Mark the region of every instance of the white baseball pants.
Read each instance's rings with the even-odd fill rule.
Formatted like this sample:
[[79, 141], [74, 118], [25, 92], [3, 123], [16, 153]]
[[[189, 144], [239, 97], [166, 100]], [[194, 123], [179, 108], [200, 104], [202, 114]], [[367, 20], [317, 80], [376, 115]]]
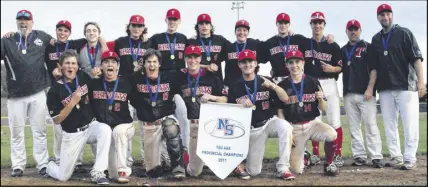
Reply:
[[349, 93], [344, 98], [344, 103], [346, 114], [348, 118], [348, 123], [350, 128], [351, 138], [351, 149], [354, 158], [358, 158], [358, 157], [366, 159], [367, 157], [362, 134], [361, 125], [362, 120], [365, 127], [365, 138], [367, 142], [367, 149], [370, 156], [371, 160], [376, 159], [382, 159], [382, 143], [380, 134], [376, 119], [377, 111], [376, 104], [376, 100], [374, 96], [371, 100], [366, 101], [363, 94], [359, 94]]
[[187, 170], [188, 174], [195, 177], [200, 175], [203, 169], [204, 163], [197, 155], [197, 145], [198, 133], [199, 121], [197, 120], [191, 120], [189, 121], [190, 127], [190, 139], [188, 151], [189, 157], [189, 162], [187, 166]]
[[91, 172], [91, 176], [97, 173], [103, 173], [108, 167], [108, 163], [109, 151], [111, 142], [112, 132], [111, 128], [107, 124], [101, 123], [97, 121], [92, 121], [87, 129], [83, 131], [72, 133], [63, 132], [62, 137], [60, 160], [60, 165], [57, 165], [54, 161], [49, 162], [46, 173], [50, 176], [61, 181], [67, 181], [71, 176], [73, 172], [76, 165], [77, 160], [80, 154], [83, 150], [86, 143], [90, 144], [95, 143], [97, 144], [97, 155], [95, 163]]
[[175, 116], [178, 121], [181, 133], [181, 137], [183, 144], [184, 147], [189, 148], [189, 144], [190, 140], [189, 141], [190, 126], [189, 121], [187, 118], [187, 109], [184, 101], [180, 95], [176, 94], [173, 99], [176, 105]]
[[108, 170], [110, 178], [117, 180], [118, 178], [118, 172], [125, 172], [127, 176], [130, 176], [132, 172], [132, 168], [128, 164], [129, 153], [128, 152], [128, 145], [130, 140], [131, 142], [135, 132], [135, 129], [132, 123], [126, 124], [120, 124], [115, 127], [112, 132], [112, 138], [109, 153], [109, 163]]
[[27, 162], [26, 155], [25, 138], [24, 134], [26, 119], [29, 118], [33, 139], [33, 156], [37, 165], [37, 169], [40, 170], [47, 165], [49, 156], [47, 147], [46, 126], [46, 120], [47, 108], [45, 91], [41, 91], [29, 96], [17, 98], [12, 98], [8, 99], [7, 104], [9, 125], [11, 136], [10, 140], [12, 169], [18, 169], [25, 170], [25, 166]]
[[[61, 143], [62, 137], [62, 133], [63, 131], [61, 125], [57, 124], [55, 124], [53, 125], [54, 135], [53, 152], [55, 157], [55, 161], [59, 166], [60, 161]], [[76, 165], [81, 165], [83, 161], [83, 156], [84, 150], [81, 152], [76, 163]], [[96, 153], [96, 145], [92, 144], [91, 145], [91, 150], [95, 161]]]
[[[333, 77], [329, 79], [325, 79], [319, 80], [320, 83], [325, 97], [327, 98], [327, 106], [326, 111], [327, 123], [335, 129], [337, 129], [341, 127], [340, 116], [340, 99], [336, 81]], [[321, 116], [320, 114], [320, 118], [322, 115], [322, 111], [320, 110]]]
[[379, 91], [381, 108], [384, 124], [385, 134], [388, 148], [391, 158], [396, 157], [403, 158], [400, 145], [400, 141], [398, 129], [398, 124], [397, 120], [398, 116], [397, 112], [399, 112], [401, 117], [404, 133], [404, 161], [416, 162], [416, 154], [418, 146], [419, 138], [419, 103], [418, 92], [414, 91], [407, 91], [389, 90], [384, 91]]

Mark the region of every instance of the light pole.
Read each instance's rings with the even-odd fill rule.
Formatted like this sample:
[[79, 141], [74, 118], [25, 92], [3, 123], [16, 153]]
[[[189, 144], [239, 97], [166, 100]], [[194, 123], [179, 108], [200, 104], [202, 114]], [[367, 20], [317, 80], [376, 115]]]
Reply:
[[239, 11], [240, 9], [244, 9], [244, 6], [245, 2], [241, 1], [239, 2], [232, 2], [232, 6], [231, 10], [235, 10], [236, 9], [237, 11], [237, 15], [239, 21]]

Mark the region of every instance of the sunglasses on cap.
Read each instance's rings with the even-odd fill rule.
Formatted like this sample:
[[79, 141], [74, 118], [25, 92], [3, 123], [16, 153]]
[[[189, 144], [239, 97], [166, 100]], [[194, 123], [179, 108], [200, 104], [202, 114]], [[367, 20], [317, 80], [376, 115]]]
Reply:
[[18, 12], [16, 17], [19, 18], [20, 17], [24, 17], [31, 18], [31, 14], [27, 12], [23, 11], [19, 11], [21, 12]]
[[145, 26], [144, 24], [131, 24], [132, 27], [140, 27], [138, 28], [142, 27], [146, 27]]

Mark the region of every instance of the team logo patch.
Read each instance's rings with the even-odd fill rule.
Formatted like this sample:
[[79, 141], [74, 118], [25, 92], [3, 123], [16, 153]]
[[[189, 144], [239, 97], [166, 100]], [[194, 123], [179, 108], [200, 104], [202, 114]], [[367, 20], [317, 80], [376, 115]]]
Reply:
[[35, 38], [34, 44], [36, 44], [38, 46], [42, 46], [43, 45], [43, 41], [41, 39], [37, 38], [36, 40]]
[[210, 136], [223, 139], [232, 139], [242, 137], [245, 133], [243, 126], [241, 123], [235, 120], [227, 118], [218, 118], [220, 119], [216, 119], [208, 120], [204, 125], [204, 129]]

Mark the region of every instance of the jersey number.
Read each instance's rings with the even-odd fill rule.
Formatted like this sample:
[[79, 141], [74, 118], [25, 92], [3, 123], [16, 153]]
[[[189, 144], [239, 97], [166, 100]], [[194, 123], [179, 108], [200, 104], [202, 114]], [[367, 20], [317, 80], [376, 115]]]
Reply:
[[311, 112], [312, 110], [312, 105], [310, 104], [305, 104], [304, 107], [304, 112]]
[[262, 110], [264, 110], [269, 109], [270, 105], [269, 101], [265, 101], [263, 102], [262, 103]]
[[163, 92], [163, 100], [166, 101], [167, 101], [169, 96], [169, 92], [165, 92], [164, 94]]

